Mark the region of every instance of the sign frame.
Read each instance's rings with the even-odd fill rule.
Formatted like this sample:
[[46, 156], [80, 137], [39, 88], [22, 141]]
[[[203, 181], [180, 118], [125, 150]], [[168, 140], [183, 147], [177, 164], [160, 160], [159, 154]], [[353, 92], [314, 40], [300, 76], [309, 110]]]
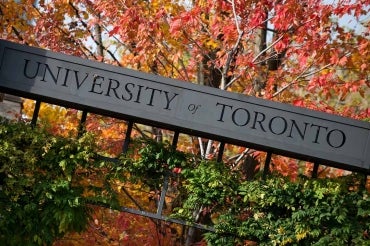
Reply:
[[168, 129], [229, 143], [332, 166], [344, 169], [364, 172], [370, 175], [370, 123], [272, 101], [195, 84], [145, 73], [42, 49], [0, 40], [0, 91], [41, 101], [90, 112]]

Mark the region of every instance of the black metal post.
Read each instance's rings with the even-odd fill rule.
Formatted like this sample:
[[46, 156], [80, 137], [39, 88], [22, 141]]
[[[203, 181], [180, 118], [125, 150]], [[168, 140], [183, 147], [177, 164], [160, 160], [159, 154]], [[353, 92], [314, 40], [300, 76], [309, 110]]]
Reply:
[[177, 148], [177, 146], [179, 135], [179, 131], [175, 131], [174, 134], [172, 142], [172, 148], [175, 149]]
[[217, 157], [217, 162], [222, 162], [223, 152], [224, 154], [225, 143], [223, 142], [220, 143], [218, 154]]
[[366, 189], [366, 186], [368, 177], [367, 173], [366, 175], [365, 173], [361, 183], [361, 189]]
[[125, 138], [123, 146], [122, 152], [125, 153], [128, 151], [129, 143], [130, 143], [131, 133], [133, 128], [133, 124], [135, 124], [131, 121], [128, 121], [128, 122]]
[[31, 126], [34, 127], [36, 126], [37, 121], [40, 109], [41, 103], [41, 101], [37, 100], [35, 106], [33, 113], [32, 121], [31, 122]]
[[262, 177], [264, 180], [269, 173], [270, 164], [272, 155], [272, 152], [267, 152], [267, 154], [265, 162], [263, 171], [263, 175]]
[[78, 129], [78, 136], [81, 136], [84, 131], [84, 127], [87, 117], [88, 112], [85, 110], [83, 111], [82, 112], [82, 113]]
[[162, 215], [163, 205], [164, 207], [165, 198], [168, 187], [168, 175], [166, 174], [165, 173], [164, 180], [161, 192], [160, 199], [158, 205], [157, 211], [157, 215]]
[[314, 165], [312, 173], [312, 177], [311, 175], [312, 178], [317, 178], [318, 177], [318, 173], [319, 163], [315, 162]]

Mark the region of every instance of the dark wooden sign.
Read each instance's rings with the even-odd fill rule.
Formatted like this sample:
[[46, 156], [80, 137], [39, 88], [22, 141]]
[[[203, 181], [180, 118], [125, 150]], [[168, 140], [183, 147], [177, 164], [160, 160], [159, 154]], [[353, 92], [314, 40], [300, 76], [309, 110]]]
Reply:
[[0, 90], [18, 95], [88, 111], [181, 131], [185, 133], [193, 134], [285, 155], [353, 170], [370, 171], [370, 123], [318, 112], [235, 93], [161, 77], [62, 54], [0, 40]]

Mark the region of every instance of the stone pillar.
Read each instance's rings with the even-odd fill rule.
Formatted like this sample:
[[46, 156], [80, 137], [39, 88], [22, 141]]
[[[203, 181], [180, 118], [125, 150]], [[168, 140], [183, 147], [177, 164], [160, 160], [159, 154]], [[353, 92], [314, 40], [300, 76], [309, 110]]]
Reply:
[[0, 94], [0, 116], [11, 120], [18, 120], [21, 118], [22, 108], [22, 100], [20, 97], [12, 95], [1, 93]]

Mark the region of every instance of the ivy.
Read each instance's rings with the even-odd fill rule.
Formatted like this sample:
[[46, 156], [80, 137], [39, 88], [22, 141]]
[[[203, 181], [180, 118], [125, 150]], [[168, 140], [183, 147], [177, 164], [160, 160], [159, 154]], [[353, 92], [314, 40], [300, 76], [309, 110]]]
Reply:
[[151, 139], [136, 139], [133, 143], [130, 149], [130, 152], [121, 156], [120, 158], [123, 170], [130, 174], [126, 180], [134, 183], [143, 182], [152, 190], [158, 190], [163, 183], [164, 177], [167, 175], [174, 175], [178, 169], [179, 171], [189, 165], [188, 156], [184, 153], [176, 150], [171, 146], [169, 142], [157, 142]]
[[[85, 229], [90, 218], [90, 209], [88, 205], [92, 199], [84, 195], [86, 188], [80, 182], [84, 178], [81, 173], [94, 170], [98, 167], [108, 168], [111, 163], [104, 163], [93, 160], [96, 150], [94, 138], [90, 135], [86, 134], [77, 139], [57, 137], [53, 136], [42, 129], [32, 128], [26, 124], [9, 122], [1, 119], [0, 130], [0, 245], [51, 245], [54, 240], [61, 237], [68, 232], [80, 232]], [[94, 200], [104, 200], [102, 194], [95, 193]], [[107, 199], [114, 205], [114, 195], [110, 194]]]
[[181, 191], [181, 205], [173, 209], [173, 217], [187, 220], [191, 223], [203, 216], [202, 221], [214, 227], [216, 232], [205, 233], [204, 237], [210, 245], [242, 245], [248, 242], [260, 245], [370, 245], [370, 239], [368, 234], [370, 230], [370, 203], [369, 192], [361, 187], [361, 177], [354, 175], [339, 178], [325, 179], [310, 179], [306, 177], [300, 177], [293, 181], [277, 174], [269, 176], [264, 180], [243, 181], [240, 174], [227, 165], [210, 160], [203, 160], [188, 156], [173, 149], [169, 143], [157, 143], [151, 140], [141, 140], [132, 149], [138, 154], [132, 159], [132, 155], [125, 155], [123, 159], [124, 169], [129, 172], [129, 180], [138, 182], [142, 181], [156, 190], [163, 182], [163, 177], [169, 174], [174, 175], [173, 168], [181, 168], [181, 172], [177, 173], [177, 180], [182, 186], [176, 188]]
[[[260, 245], [369, 245], [370, 241], [368, 234], [370, 227], [370, 201], [368, 191], [352, 185], [360, 178], [355, 176], [333, 179], [308, 179], [303, 177], [293, 182], [284, 177], [276, 176], [271, 176], [266, 181], [258, 180], [240, 183], [238, 194], [241, 198], [237, 206], [245, 209], [240, 212], [235, 208], [224, 215], [220, 216], [219, 223], [215, 225], [217, 233], [208, 233], [205, 237], [209, 239], [210, 245], [218, 245], [219, 238], [225, 238], [234, 243], [241, 240], [251, 240], [256, 242]], [[230, 234], [235, 236], [231, 239]]]
[[[203, 160], [176, 150], [167, 142], [161, 144], [151, 140], [139, 140], [132, 145], [131, 152], [122, 156], [117, 163], [97, 161], [95, 157], [96, 149], [94, 137], [87, 133], [79, 138], [64, 138], [51, 135], [42, 129], [33, 129], [25, 124], [2, 121], [0, 129], [0, 244], [5, 245], [51, 245], [55, 240], [69, 232], [80, 232], [85, 229], [90, 218], [90, 203], [102, 203], [116, 209], [120, 204], [114, 183], [117, 179], [133, 182], [143, 182], [152, 190], [159, 190], [166, 176], [176, 181], [177, 196], [181, 196], [181, 203], [172, 210], [172, 216], [193, 222], [203, 216], [203, 222], [214, 227], [216, 232], [205, 233], [204, 237], [209, 245], [241, 245], [255, 242], [259, 245], [369, 245], [370, 218], [370, 199], [369, 192], [361, 187], [361, 178], [355, 175], [333, 179], [309, 179], [301, 176], [294, 182], [285, 177], [273, 174], [264, 180], [243, 181], [242, 175], [227, 165], [210, 160]], [[99, 186], [85, 182], [92, 175], [98, 178]]]
[[227, 203], [226, 199], [235, 195], [236, 186], [238, 178], [222, 163], [208, 160], [201, 160], [199, 164], [193, 168], [184, 170], [182, 173], [184, 180], [183, 182], [186, 194], [182, 208], [175, 210], [178, 212], [173, 216], [175, 216], [191, 220], [193, 216], [194, 209], [202, 207], [203, 210], [208, 210], [208, 212], [215, 212], [220, 210]]

